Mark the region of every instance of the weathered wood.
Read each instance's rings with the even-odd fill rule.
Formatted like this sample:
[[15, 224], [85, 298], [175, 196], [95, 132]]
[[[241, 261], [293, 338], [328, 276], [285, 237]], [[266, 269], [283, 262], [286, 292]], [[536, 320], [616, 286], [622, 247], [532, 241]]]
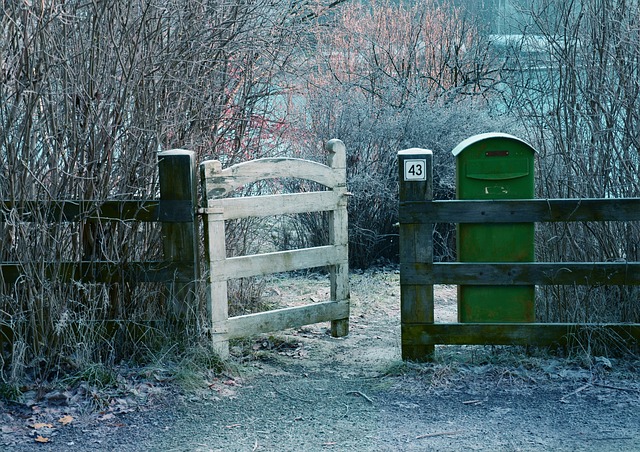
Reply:
[[410, 263], [406, 262], [401, 264], [401, 284], [462, 284], [485, 285], [626, 285], [640, 285], [640, 262], [599, 262], [587, 263], [581, 262], [537, 263], [438, 263], [430, 264], [419, 262]]
[[[48, 280], [67, 283], [77, 281], [108, 283], [125, 282], [165, 283], [176, 282], [188, 282], [193, 280], [193, 269], [190, 262], [155, 261], [135, 262], [81, 261], [79, 262], [49, 262], [27, 263], [8, 262], [0, 263], [0, 279], [3, 283], [12, 284], [24, 277], [26, 266], [36, 267], [39, 275]], [[32, 270], [28, 274], [35, 274]]]
[[[346, 160], [344, 144], [338, 140], [330, 140], [326, 148], [329, 153], [329, 165], [291, 158], [261, 159], [240, 164], [224, 169], [219, 161], [203, 162], [200, 167], [205, 219], [205, 237], [207, 256], [209, 289], [207, 293], [213, 345], [217, 352], [224, 356], [228, 353], [228, 339], [328, 320], [332, 320], [332, 335], [337, 336], [347, 335], [349, 310], [347, 225]], [[315, 267], [330, 267], [331, 302], [230, 318], [228, 316], [227, 283], [229, 279], [270, 274]], [[330, 218], [330, 245], [320, 247], [227, 258], [225, 246], [225, 220], [320, 211], [328, 211]], [[223, 198], [236, 189], [259, 180], [273, 178], [295, 178], [311, 180], [326, 186], [329, 190], [309, 193]]]
[[178, 202], [186, 204], [191, 203], [190, 218], [180, 223], [162, 222], [163, 250], [165, 259], [177, 262], [189, 262], [180, 271], [185, 273], [189, 270], [193, 271], [191, 282], [186, 283], [178, 282], [169, 284], [169, 299], [174, 318], [178, 321], [184, 321], [186, 316], [191, 312], [197, 311], [196, 298], [197, 290], [196, 283], [199, 278], [199, 259], [197, 227], [195, 221], [195, 208], [197, 200], [195, 156], [193, 152], [179, 149], [162, 152], [158, 154], [159, 179], [161, 204]]
[[231, 257], [219, 262], [211, 261], [211, 267], [216, 266], [215, 275], [212, 275], [211, 281], [218, 281], [236, 278], [240, 278], [312, 268], [323, 267], [339, 263], [346, 264], [345, 248], [331, 245], [254, 255]]
[[342, 202], [346, 202], [346, 194], [336, 191], [326, 191], [322, 192], [312, 192], [291, 194], [269, 195], [246, 197], [214, 199], [208, 201], [209, 208], [222, 210], [223, 220], [291, 214], [313, 212], [332, 211], [340, 208]]
[[335, 187], [339, 180], [334, 171], [328, 166], [311, 161], [294, 158], [264, 158], [241, 163], [219, 171], [220, 163], [214, 160], [206, 161], [201, 164], [201, 173], [206, 182], [205, 189], [208, 198], [217, 198], [225, 196], [234, 190], [245, 185], [261, 180], [275, 178], [294, 178], [310, 180], [331, 188]]
[[407, 346], [437, 344], [452, 345], [550, 345], [585, 344], [592, 337], [608, 338], [613, 341], [620, 342], [638, 343], [640, 339], [640, 324], [595, 324], [557, 323], [451, 323], [444, 324], [402, 325], [402, 346]]
[[328, 153], [328, 165], [334, 172], [337, 178], [336, 185], [333, 190], [337, 199], [337, 204], [329, 212], [329, 240], [341, 253], [341, 257], [330, 266], [330, 298], [346, 305], [346, 311], [343, 316], [335, 316], [331, 318], [331, 333], [333, 337], [342, 337], [348, 335], [349, 329], [349, 300], [350, 296], [348, 266], [348, 229], [347, 206], [346, 177], [346, 150], [344, 144], [339, 140], [330, 140], [325, 147]]
[[87, 220], [104, 221], [112, 220], [150, 222], [186, 222], [193, 221], [193, 203], [189, 201], [131, 200], [109, 200], [105, 201], [89, 200], [60, 200], [42, 201], [35, 200], [18, 202], [6, 201], [0, 201], [0, 222], [10, 222], [18, 219], [22, 222], [74, 222]]
[[436, 201], [401, 201], [399, 215], [400, 223], [509, 223], [594, 221], [640, 221], [640, 198], [627, 198], [623, 199], [547, 199], [525, 200], [472, 200]]
[[[405, 341], [404, 334], [405, 328], [413, 324], [430, 323], [434, 321], [433, 302], [433, 285], [419, 281], [414, 284], [402, 284], [401, 289], [401, 322], [403, 334], [402, 345], [402, 357], [406, 360], [427, 360], [431, 358], [434, 352], [434, 346], [429, 344], [411, 343]], [[401, 205], [408, 202], [422, 202], [431, 200], [433, 196], [432, 176], [433, 156], [431, 151], [422, 149], [411, 149], [398, 152], [399, 178], [399, 201]], [[400, 262], [408, 265], [433, 262], [433, 224], [410, 222], [400, 222]], [[424, 171], [425, 175], [424, 180], [405, 180], [405, 165], [414, 162], [424, 162], [419, 172]]]
[[245, 337], [249, 334], [257, 334], [278, 331], [285, 329], [337, 319], [349, 318], [349, 303], [347, 299], [342, 301], [330, 301], [315, 303], [311, 305], [293, 307], [280, 309], [259, 313], [233, 317], [229, 318], [227, 339]]
[[[207, 297], [207, 315], [211, 323], [212, 344], [215, 352], [224, 357], [228, 356], [229, 350], [227, 337], [229, 312], [228, 305], [228, 289], [227, 278], [218, 277], [220, 267], [226, 260], [226, 238], [224, 217], [221, 209], [215, 210], [211, 207], [205, 217], [205, 249], [208, 257], [206, 261], [208, 290], [206, 291]], [[202, 192], [206, 202], [206, 192]], [[202, 179], [203, 185], [206, 180]]]

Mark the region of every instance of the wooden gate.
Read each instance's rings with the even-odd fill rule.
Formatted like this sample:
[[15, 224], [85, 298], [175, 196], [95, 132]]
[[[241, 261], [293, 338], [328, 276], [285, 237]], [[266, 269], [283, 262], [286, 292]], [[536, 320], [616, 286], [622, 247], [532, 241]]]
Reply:
[[[224, 169], [218, 160], [205, 161], [200, 165], [205, 219], [205, 245], [208, 274], [207, 304], [214, 347], [223, 356], [228, 355], [228, 340], [331, 320], [331, 334], [336, 337], [348, 335], [349, 311], [346, 161], [344, 144], [339, 140], [331, 140], [325, 146], [328, 156], [328, 165], [295, 158], [267, 158], [245, 162]], [[323, 211], [329, 212], [329, 245], [294, 250], [227, 258], [225, 240], [225, 221], [235, 219]], [[229, 317], [227, 287], [229, 279], [256, 276], [326, 266], [330, 269], [330, 300], [313, 304], [233, 317]], [[326, 191], [260, 196], [228, 197], [235, 189], [260, 180], [276, 178], [294, 178], [310, 180], [326, 187]]]

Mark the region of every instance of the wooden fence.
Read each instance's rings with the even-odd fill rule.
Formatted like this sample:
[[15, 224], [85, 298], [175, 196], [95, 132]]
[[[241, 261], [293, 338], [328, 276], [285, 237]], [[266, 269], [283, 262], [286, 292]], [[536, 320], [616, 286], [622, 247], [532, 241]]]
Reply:
[[[242, 163], [223, 169], [219, 161], [206, 161], [201, 164], [201, 178], [205, 219], [205, 245], [207, 254], [209, 289], [207, 293], [213, 340], [218, 352], [223, 355], [228, 354], [228, 340], [235, 338], [330, 320], [332, 335], [338, 337], [348, 334], [349, 303], [346, 170], [345, 147], [340, 140], [332, 140], [327, 143], [328, 165], [292, 158], [266, 158]], [[329, 212], [329, 245], [318, 247], [237, 257], [227, 257], [225, 242], [225, 221], [235, 219], [323, 211]], [[330, 268], [330, 300], [303, 306], [280, 309], [254, 314], [229, 317], [227, 293], [227, 280], [234, 278], [241, 278], [325, 266]], [[295, 178], [311, 180], [326, 187], [327, 191], [260, 196], [228, 197], [235, 189], [257, 181], [272, 178]]]
[[[223, 355], [228, 353], [228, 339], [325, 321], [331, 321], [332, 336], [348, 335], [349, 307], [346, 166], [345, 148], [340, 140], [327, 142], [328, 165], [292, 158], [263, 159], [242, 163], [223, 170], [219, 161], [202, 162], [201, 167], [204, 207], [198, 212], [196, 165], [193, 152], [180, 149], [159, 153], [159, 174], [160, 198], [153, 200], [79, 200], [19, 201], [0, 200], [0, 223], [9, 221], [9, 215], [12, 222], [76, 222], [85, 224], [108, 221], [137, 222], [160, 222], [162, 227], [163, 261], [121, 262], [93, 260], [68, 262], [37, 262], [39, 272], [44, 278], [63, 282], [77, 281], [106, 283], [125, 282], [167, 283], [169, 311], [178, 322], [196, 306], [200, 276], [198, 213], [205, 214], [205, 247], [208, 275], [207, 304], [214, 344]], [[226, 258], [225, 221], [254, 216], [265, 216], [323, 211], [329, 214], [329, 245], [311, 248], [249, 256]], [[306, 306], [276, 310], [265, 313], [228, 318], [227, 280], [287, 271], [325, 266], [330, 269], [330, 300]], [[241, 186], [267, 178], [296, 178], [310, 180], [326, 187], [326, 191], [251, 197], [225, 197]], [[14, 284], [23, 277], [25, 268], [34, 262], [0, 262], [0, 284]], [[0, 342], [11, 342], [12, 330], [0, 318]]]
[[[106, 283], [137, 282], [166, 283], [170, 311], [176, 321], [181, 321], [188, 310], [193, 308], [199, 272], [196, 213], [196, 201], [195, 161], [193, 151], [173, 150], [159, 153], [158, 157], [160, 190], [160, 199], [146, 200], [46, 200], [20, 201], [0, 200], [0, 223], [11, 222], [15, 224], [30, 222], [61, 223], [70, 222], [87, 224], [111, 221], [161, 223], [164, 259], [159, 261], [128, 262], [103, 261], [94, 259], [85, 261], [17, 262], [0, 262], [0, 284], [13, 284], [24, 277], [25, 269], [36, 265], [40, 273], [45, 279], [67, 282], [77, 281]], [[12, 342], [12, 331], [8, 324], [0, 319], [0, 342]]]
[[[472, 201], [467, 200], [445, 201], [433, 200], [432, 174], [433, 164], [431, 151], [420, 149], [409, 149], [398, 153], [400, 186], [399, 205], [400, 234], [401, 327], [403, 359], [418, 360], [430, 359], [434, 352], [434, 344], [486, 344], [541, 345], [564, 344], [584, 337], [595, 330], [608, 331], [620, 340], [638, 343], [640, 339], [640, 324], [558, 323], [434, 323], [433, 284], [481, 285], [640, 285], [640, 262], [478, 263], [433, 263], [433, 223], [510, 223], [596, 221], [640, 221], [640, 198], [616, 199], [552, 199]], [[405, 161], [420, 165], [425, 177], [406, 177]]]

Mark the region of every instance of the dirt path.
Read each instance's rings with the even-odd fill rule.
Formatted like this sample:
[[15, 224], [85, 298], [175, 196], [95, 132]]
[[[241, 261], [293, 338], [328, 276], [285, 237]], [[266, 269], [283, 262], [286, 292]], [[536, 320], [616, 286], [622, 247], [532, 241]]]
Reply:
[[[204, 382], [195, 392], [164, 392], [158, 401], [139, 410], [102, 419], [94, 414], [57, 430], [48, 444], [12, 443], [10, 433], [2, 432], [7, 450], [234, 451], [367, 451], [391, 450], [448, 451], [468, 450], [511, 451], [640, 450], [640, 383], [638, 379], [638, 362], [599, 359], [565, 360], [548, 356], [526, 356], [511, 348], [451, 347], [439, 350], [437, 363], [419, 365], [400, 362], [398, 275], [392, 272], [352, 276], [353, 311], [350, 336], [336, 340], [326, 334], [327, 325], [316, 325], [234, 344], [230, 375]], [[272, 302], [291, 304], [324, 297], [326, 282], [320, 279], [279, 279], [269, 294]], [[455, 319], [455, 290], [441, 286], [437, 292], [438, 317], [442, 320]]]

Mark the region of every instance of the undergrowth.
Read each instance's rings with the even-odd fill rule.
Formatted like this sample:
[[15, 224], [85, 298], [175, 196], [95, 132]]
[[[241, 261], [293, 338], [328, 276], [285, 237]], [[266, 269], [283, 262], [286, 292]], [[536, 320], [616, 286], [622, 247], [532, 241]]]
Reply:
[[565, 347], [559, 348], [507, 346], [437, 346], [433, 361], [423, 362], [399, 361], [392, 364], [384, 371], [384, 376], [418, 379], [432, 389], [444, 389], [481, 376], [486, 377], [500, 385], [538, 384], [548, 380], [561, 378], [581, 380], [587, 382], [606, 380], [612, 373], [623, 379], [634, 379], [640, 367], [640, 357], [636, 354], [618, 355], [618, 358], [591, 354], [583, 347]]

